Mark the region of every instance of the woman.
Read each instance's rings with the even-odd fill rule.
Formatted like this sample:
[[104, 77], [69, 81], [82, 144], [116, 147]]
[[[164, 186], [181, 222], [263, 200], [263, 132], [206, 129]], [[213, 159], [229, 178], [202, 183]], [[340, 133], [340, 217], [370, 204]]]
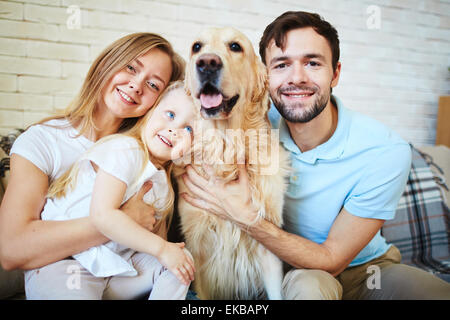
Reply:
[[[27, 270], [42, 267], [108, 241], [90, 222], [88, 218], [64, 221], [41, 221], [40, 214], [47, 194], [49, 183], [67, 170], [84, 151], [100, 138], [121, 131], [130, 127], [151, 108], [160, 94], [171, 81], [183, 78], [184, 62], [173, 50], [168, 41], [157, 35], [149, 33], [137, 33], [123, 37], [107, 47], [93, 63], [78, 95], [63, 114], [42, 121], [37, 125], [31, 127], [17, 139], [11, 151], [10, 178], [0, 209], [0, 261], [4, 269], [9, 270], [18, 268]], [[153, 216], [149, 215], [150, 208], [142, 201], [142, 197], [151, 186], [147, 186], [121, 208], [140, 224], [151, 229], [155, 221]]]

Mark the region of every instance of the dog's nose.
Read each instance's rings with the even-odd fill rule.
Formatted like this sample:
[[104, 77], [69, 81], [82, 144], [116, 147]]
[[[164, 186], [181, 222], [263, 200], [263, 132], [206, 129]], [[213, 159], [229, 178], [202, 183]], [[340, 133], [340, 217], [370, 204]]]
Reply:
[[202, 73], [211, 73], [217, 71], [221, 69], [223, 65], [221, 58], [218, 55], [214, 54], [203, 54], [198, 58], [196, 62], [197, 68], [198, 71]]

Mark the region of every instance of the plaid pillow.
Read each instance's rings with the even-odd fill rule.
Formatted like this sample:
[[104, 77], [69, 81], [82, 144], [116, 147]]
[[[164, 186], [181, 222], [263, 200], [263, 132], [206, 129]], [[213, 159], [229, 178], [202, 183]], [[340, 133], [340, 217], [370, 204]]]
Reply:
[[405, 191], [400, 200], [397, 208], [396, 215], [393, 220], [386, 221], [381, 232], [388, 242], [397, 246], [402, 254], [402, 263], [421, 268], [445, 280], [450, 282], [450, 212], [443, 198], [442, 192], [435, 180], [436, 178], [430, 168], [431, 158], [417, 150], [411, 144], [412, 152], [412, 165]]

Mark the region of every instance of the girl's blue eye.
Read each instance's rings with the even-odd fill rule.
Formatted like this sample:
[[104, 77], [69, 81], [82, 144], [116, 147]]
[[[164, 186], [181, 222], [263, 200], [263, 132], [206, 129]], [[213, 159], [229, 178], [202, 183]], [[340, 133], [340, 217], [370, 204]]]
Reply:
[[159, 91], [159, 87], [154, 83], [152, 82], [148, 82], [149, 86], [157, 91]]
[[132, 66], [130, 65], [125, 66], [127, 67], [127, 69], [133, 72], [135, 72], [135, 68]]
[[176, 116], [175, 115], [173, 112], [169, 111], [167, 111], [166, 114], [170, 119], [172, 119]]
[[191, 126], [186, 126], [185, 128], [191, 135], [193, 132], [193, 130]]

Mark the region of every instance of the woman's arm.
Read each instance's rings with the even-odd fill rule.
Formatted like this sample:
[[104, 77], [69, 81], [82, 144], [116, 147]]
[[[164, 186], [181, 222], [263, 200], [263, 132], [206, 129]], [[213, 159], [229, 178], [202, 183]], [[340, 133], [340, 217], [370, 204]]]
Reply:
[[7, 270], [16, 269], [32, 269], [52, 263], [107, 241], [108, 239], [96, 230], [90, 219], [86, 218], [64, 221], [44, 221], [39, 218], [45, 202], [48, 186], [48, 176], [29, 161], [15, 153], [11, 157], [9, 182], [0, 209], [0, 261], [3, 268]]
[[[14, 153], [11, 157], [9, 182], [0, 209], [0, 263], [5, 270], [20, 269], [31, 269], [45, 266], [93, 247], [109, 241], [103, 234], [96, 229], [89, 218], [85, 218], [63, 221], [44, 221], [39, 218], [45, 202], [45, 198], [48, 190], [48, 176], [28, 160]], [[143, 201], [144, 194], [150, 190], [152, 184], [146, 184], [136, 195], [131, 198], [122, 206], [122, 210], [135, 221], [147, 229], [152, 230], [154, 222], [154, 209]]]

